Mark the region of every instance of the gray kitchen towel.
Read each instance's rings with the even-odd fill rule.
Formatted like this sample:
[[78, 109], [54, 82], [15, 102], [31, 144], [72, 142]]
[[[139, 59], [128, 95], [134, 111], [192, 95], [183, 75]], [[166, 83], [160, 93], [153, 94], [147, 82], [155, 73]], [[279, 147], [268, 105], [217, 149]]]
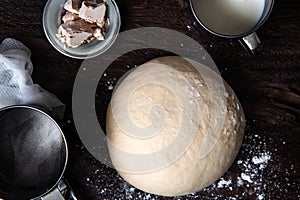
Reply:
[[33, 70], [33, 66], [31, 60], [30, 61], [31, 51], [27, 47], [20, 42], [16, 40], [11, 38], [6, 38], [0, 45], [0, 108], [15, 105], [34, 105], [43, 107], [57, 117], [62, 119], [65, 111], [65, 106], [57, 97], [43, 89], [38, 85], [33, 83], [31, 76]]

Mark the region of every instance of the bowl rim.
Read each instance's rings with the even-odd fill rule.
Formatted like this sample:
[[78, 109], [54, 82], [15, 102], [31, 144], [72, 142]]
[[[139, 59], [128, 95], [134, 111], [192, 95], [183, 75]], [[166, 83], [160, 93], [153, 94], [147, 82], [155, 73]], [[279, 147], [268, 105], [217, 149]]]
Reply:
[[52, 1], [57, 1], [55, 0], [48, 0], [44, 8], [42, 18], [43, 29], [47, 39], [49, 42], [57, 51], [66, 56], [77, 59], [86, 59], [93, 58], [102, 54], [105, 52], [113, 45], [117, 38], [120, 31], [121, 25], [121, 18], [119, 9], [117, 3], [116, 4], [115, 0], [106, 0], [106, 2], [108, 1], [112, 3], [114, 10], [115, 11], [117, 20], [116, 21], [116, 27], [115, 31], [110, 33], [111, 34], [113, 34], [110, 42], [109, 42], [101, 49], [93, 53], [80, 55], [78, 54], [71, 53], [58, 47], [50, 35], [49, 30], [47, 30], [46, 23], [46, 15], [49, 9], [49, 6]]

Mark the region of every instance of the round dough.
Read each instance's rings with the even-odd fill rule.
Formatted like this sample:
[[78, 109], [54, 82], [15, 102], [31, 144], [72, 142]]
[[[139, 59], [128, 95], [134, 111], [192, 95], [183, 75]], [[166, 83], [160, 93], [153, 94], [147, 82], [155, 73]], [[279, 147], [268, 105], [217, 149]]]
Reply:
[[244, 134], [245, 120], [242, 108], [232, 89], [226, 84], [220, 76], [207, 67], [193, 61], [175, 56], [155, 59], [140, 66], [128, 75], [117, 88], [112, 98], [107, 114], [107, 132], [110, 155], [113, 165], [122, 177], [133, 186], [150, 193], [167, 196], [177, 196], [196, 192], [210, 185], [223, 175], [233, 162], [240, 148]]

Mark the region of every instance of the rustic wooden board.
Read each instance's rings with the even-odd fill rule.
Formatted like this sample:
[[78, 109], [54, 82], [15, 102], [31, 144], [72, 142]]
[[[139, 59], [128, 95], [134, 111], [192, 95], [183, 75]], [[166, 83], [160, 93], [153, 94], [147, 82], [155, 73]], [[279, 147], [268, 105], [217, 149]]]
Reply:
[[[269, 19], [258, 32], [264, 46], [263, 52], [256, 56], [252, 56], [245, 51], [236, 40], [223, 39], [211, 35], [198, 26], [191, 14], [187, 0], [135, 0], [125, 1], [117, 0], [122, 16], [122, 31], [134, 28], [152, 26], [170, 28], [181, 32], [198, 41], [211, 55], [221, 71], [224, 78], [232, 87], [242, 103], [248, 122], [245, 139], [241, 150], [234, 164], [223, 177], [226, 183], [222, 185], [222, 180], [217, 181], [216, 184], [198, 193], [175, 199], [256, 199], [261, 196], [267, 199], [300, 199], [300, 193], [300, 127], [300, 3], [296, 0], [280, 0], [276, 1], [274, 10]], [[21, 41], [32, 50], [32, 59], [35, 67], [33, 77], [35, 82], [56, 95], [68, 106], [65, 119], [62, 123], [63, 128], [70, 146], [70, 158], [66, 176], [76, 192], [80, 199], [172, 199], [146, 194], [133, 188], [121, 179], [114, 170], [106, 167], [93, 158], [82, 146], [73, 124], [71, 106], [72, 89], [76, 74], [82, 61], [65, 57], [56, 51], [48, 42], [43, 32], [42, 25], [42, 13], [46, 0], [29, 0], [25, 1], [9, 0], [1, 0], [0, 5], [0, 41], [7, 37], [12, 37]], [[97, 94], [97, 108], [101, 124], [105, 125], [105, 111], [111, 95], [107, 81], [114, 82], [127, 71], [135, 66], [156, 57], [170, 54], [159, 50], [141, 50], [124, 55], [111, 65], [107, 72], [107, 76], [101, 78]], [[256, 156], [267, 156], [268, 163], [261, 164], [253, 164], [252, 159]], [[242, 174], [250, 176], [250, 182], [243, 180]]]

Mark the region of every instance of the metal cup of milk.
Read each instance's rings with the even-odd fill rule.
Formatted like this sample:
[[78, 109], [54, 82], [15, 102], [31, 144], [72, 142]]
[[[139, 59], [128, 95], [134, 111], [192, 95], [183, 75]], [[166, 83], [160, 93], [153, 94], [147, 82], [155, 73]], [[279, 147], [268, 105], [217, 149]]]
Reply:
[[194, 15], [197, 20], [206, 30], [215, 35], [226, 38], [239, 38], [242, 45], [253, 53], [260, 51], [262, 49], [260, 40], [255, 31], [266, 21], [270, 14], [272, 10], [274, 4], [274, 0], [190, 0], [190, 4]]

